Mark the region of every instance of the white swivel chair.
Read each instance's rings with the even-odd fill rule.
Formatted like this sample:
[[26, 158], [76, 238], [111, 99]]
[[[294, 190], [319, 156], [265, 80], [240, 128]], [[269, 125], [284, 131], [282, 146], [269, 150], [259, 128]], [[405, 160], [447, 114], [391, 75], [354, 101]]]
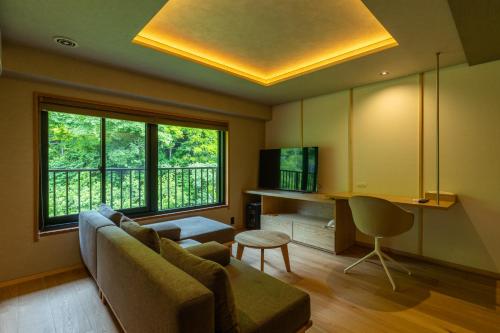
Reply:
[[353, 196], [349, 201], [350, 206], [354, 222], [358, 230], [365, 234], [374, 237], [375, 241], [375, 246], [374, 250], [345, 269], [343, 273], [347, 273], [353, 267], [375, 255], [378, 256], [395, 292], [396, 286], [392, 277], [386, 265], [384, 257], [411, 275], [409, 270], [381, 251], [380, 242], [381, 238], [397, 236], [409, 230], [413, 226], [414, 220], [413, 214], [386, 200], [365, 196]]

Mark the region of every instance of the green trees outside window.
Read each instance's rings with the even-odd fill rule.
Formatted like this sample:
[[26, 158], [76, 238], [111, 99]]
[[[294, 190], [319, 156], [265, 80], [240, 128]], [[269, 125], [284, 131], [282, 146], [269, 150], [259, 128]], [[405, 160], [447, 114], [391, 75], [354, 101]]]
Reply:
[[48, 217], [76, 214], [81, 210], [95, 208], [100, 201], [101, 195], [101, 179], [100, 175], [101, 153], [101, 118], [95, 117], [54, 112], [48, 112], [48, 191], [50, 195], [45, 201], [48, 205]]
[[77, 222], [77, 214], [82, 211], [97, 208], [102, 201], [132, 216], [189, 209], [222, 204], [224, 200], [224, 153], [225, 132], [220, 130], [147, 123], [141, 122], [51, 111], [46, 110], [41, 113], [42, 152], [41, 157], [41, 229], [59, 228]]
[[219, 131], [203, 129], [162, 125], [158, 125], [158, 185], [159, 189], [158, 202], [159, 210], [165, 210], [208, 205], [218, 202], [219, 184], [218, 168], [219, 154]]
[[106, 146], [105, 150], [106, 162], [106, 202], [112, 207], [120, 210], [146, 206], [146, 177], [146, 134], [147, 126], [145, 123], [113, 119], [106, 119]]

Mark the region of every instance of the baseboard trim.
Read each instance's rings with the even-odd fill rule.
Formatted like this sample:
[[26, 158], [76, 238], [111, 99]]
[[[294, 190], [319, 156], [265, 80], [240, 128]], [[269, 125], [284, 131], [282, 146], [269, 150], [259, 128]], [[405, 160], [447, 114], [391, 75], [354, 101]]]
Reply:
[[84, 268], [83, 264], [79, 264], [70, 266], [53, 270], [26, 276], [4, 281], [0, 281], [0, 288], [1, 288], [18, 284], [38, 279], [50, 276], [67, 272]]
[[[446, 267], [469, 273], [473, 273], [495, 279], [500, 280], [500, 273], [497, 273], [486, 270], [471, 267], [442, 260], [425, 256], [386, 247], [382, 247], [382, 250], [386, 252], [407, 257], [418, 260], [427, 262]], [[373, 244], [368, 243], [359, 241], [355, 241], [356, 245], [367, 248], [373, 248]]]

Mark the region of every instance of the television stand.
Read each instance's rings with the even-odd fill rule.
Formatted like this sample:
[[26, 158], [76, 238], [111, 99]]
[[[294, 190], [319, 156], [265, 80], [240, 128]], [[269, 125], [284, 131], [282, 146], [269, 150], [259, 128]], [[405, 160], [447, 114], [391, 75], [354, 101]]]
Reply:
[[[294, 192], [275, 190], [246, 190], [244, 203], [250, 202], [261, 201], [261, 229], [280, 231], [289, 235], [293, 242], [298, 243], [332, 253], [340, 253], [354, 244], [356, 231], [347, 199], [339, 199], [335, 200], [323, 194]], [[331, 227], [327, 224], [332, 220], [336, 221]]]

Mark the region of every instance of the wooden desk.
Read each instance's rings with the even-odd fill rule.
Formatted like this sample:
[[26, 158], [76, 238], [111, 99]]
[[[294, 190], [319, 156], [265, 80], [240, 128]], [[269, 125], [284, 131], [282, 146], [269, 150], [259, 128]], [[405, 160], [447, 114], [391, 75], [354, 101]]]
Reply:
[[299, 200], [303, 200], [312, 202], [329, 203], [334, 203], [335, 199], [325, 194], [315, 193], [307, 193], [287, 191], [279, 190], [274, 190], [257, 189], [253, 190], [247, 190], [243, 193], [249, 194], [272, 197], [291, 199]]
[[[261, 200], [261, 229], [272, 230], [283, 232], [289, 235], [293, 241], [330, 252], [338, 253], [354, 245], [356, 232], [348, 200], [357, 193], [343, 192], [326, 194], [322, 193], [306, 193], [276, 190], [253, 189], [245, 191], [244, 204], [257, 200]], [[419, 203], [411, 197], [397, 196], [378, 194], [359, 194], [367, 195], [387, 200], [395, 204], [416, 207], [436, 209], [448, 209], [456, 203], [456, 196], [452, 194], [442, 195], [439, 206], [433, 199], [433, 193], [425, 193], [430, 200], [426, 203]], [[326, 225], [331, 219], [335, 219], [335, 227], [329, 229]]]
[[[355, 236], [355, 228], [347, 199], [334, 199], [324, 194], [295, 192], [275, 190], [246, 190], [244, 204], [253, 201], [260, 200], [262, 204], [261, 209], [261, 229], [277, 231], [286, 233], [292, 241], [333, 253], [339, 253], [354, 244]], [[335, 226], [327, 228], [327, 224], [332, 218], [336, 221]]]
[[[411, 206], [428, 208], [447, 209], [454, 205], [456, 202], [456, 196], [452, 194], [446, 194], [442, 200], [441, 198], [439, 205], [437, 204], [436, 200], [431, 200], [426, 203], [418, 203], [414, 198], [403, 196], [396, 196], [381, 194], [372, 194], [348, 192], [339, 192], [327, 194], [317, 193], [306, 193], [277, 190], [263, 190], [257, 189], [255, 190], [248, 190], [244, 193], [250, 194], [283, 198], [309, 201], [316, 202], [330, 203], [334, 200], [347, 200], [355, 195], [366, 195], [387, 200], [395, 204], [407, 205]], [[425, 197], [432, 197], [432, 193], [428, 192]]]
[[457, 201], [454, 199], [441, 199], [438, 205], [436, 200], [430, 200], [426, 203], [419, 203], [414, 198], [402, 196], [396, 196], [381, 194], [368, 194], [364, 193], [344, 192], [339, 192], [326, 195], [331, 198], [337, 200], [342, 199], [346, 200], [355, 195], [363, 195], [370, 196], [387, 200], [395, 204], [407, 205], [412, 206], [428, 208], [447, 209], [454, 205]]

